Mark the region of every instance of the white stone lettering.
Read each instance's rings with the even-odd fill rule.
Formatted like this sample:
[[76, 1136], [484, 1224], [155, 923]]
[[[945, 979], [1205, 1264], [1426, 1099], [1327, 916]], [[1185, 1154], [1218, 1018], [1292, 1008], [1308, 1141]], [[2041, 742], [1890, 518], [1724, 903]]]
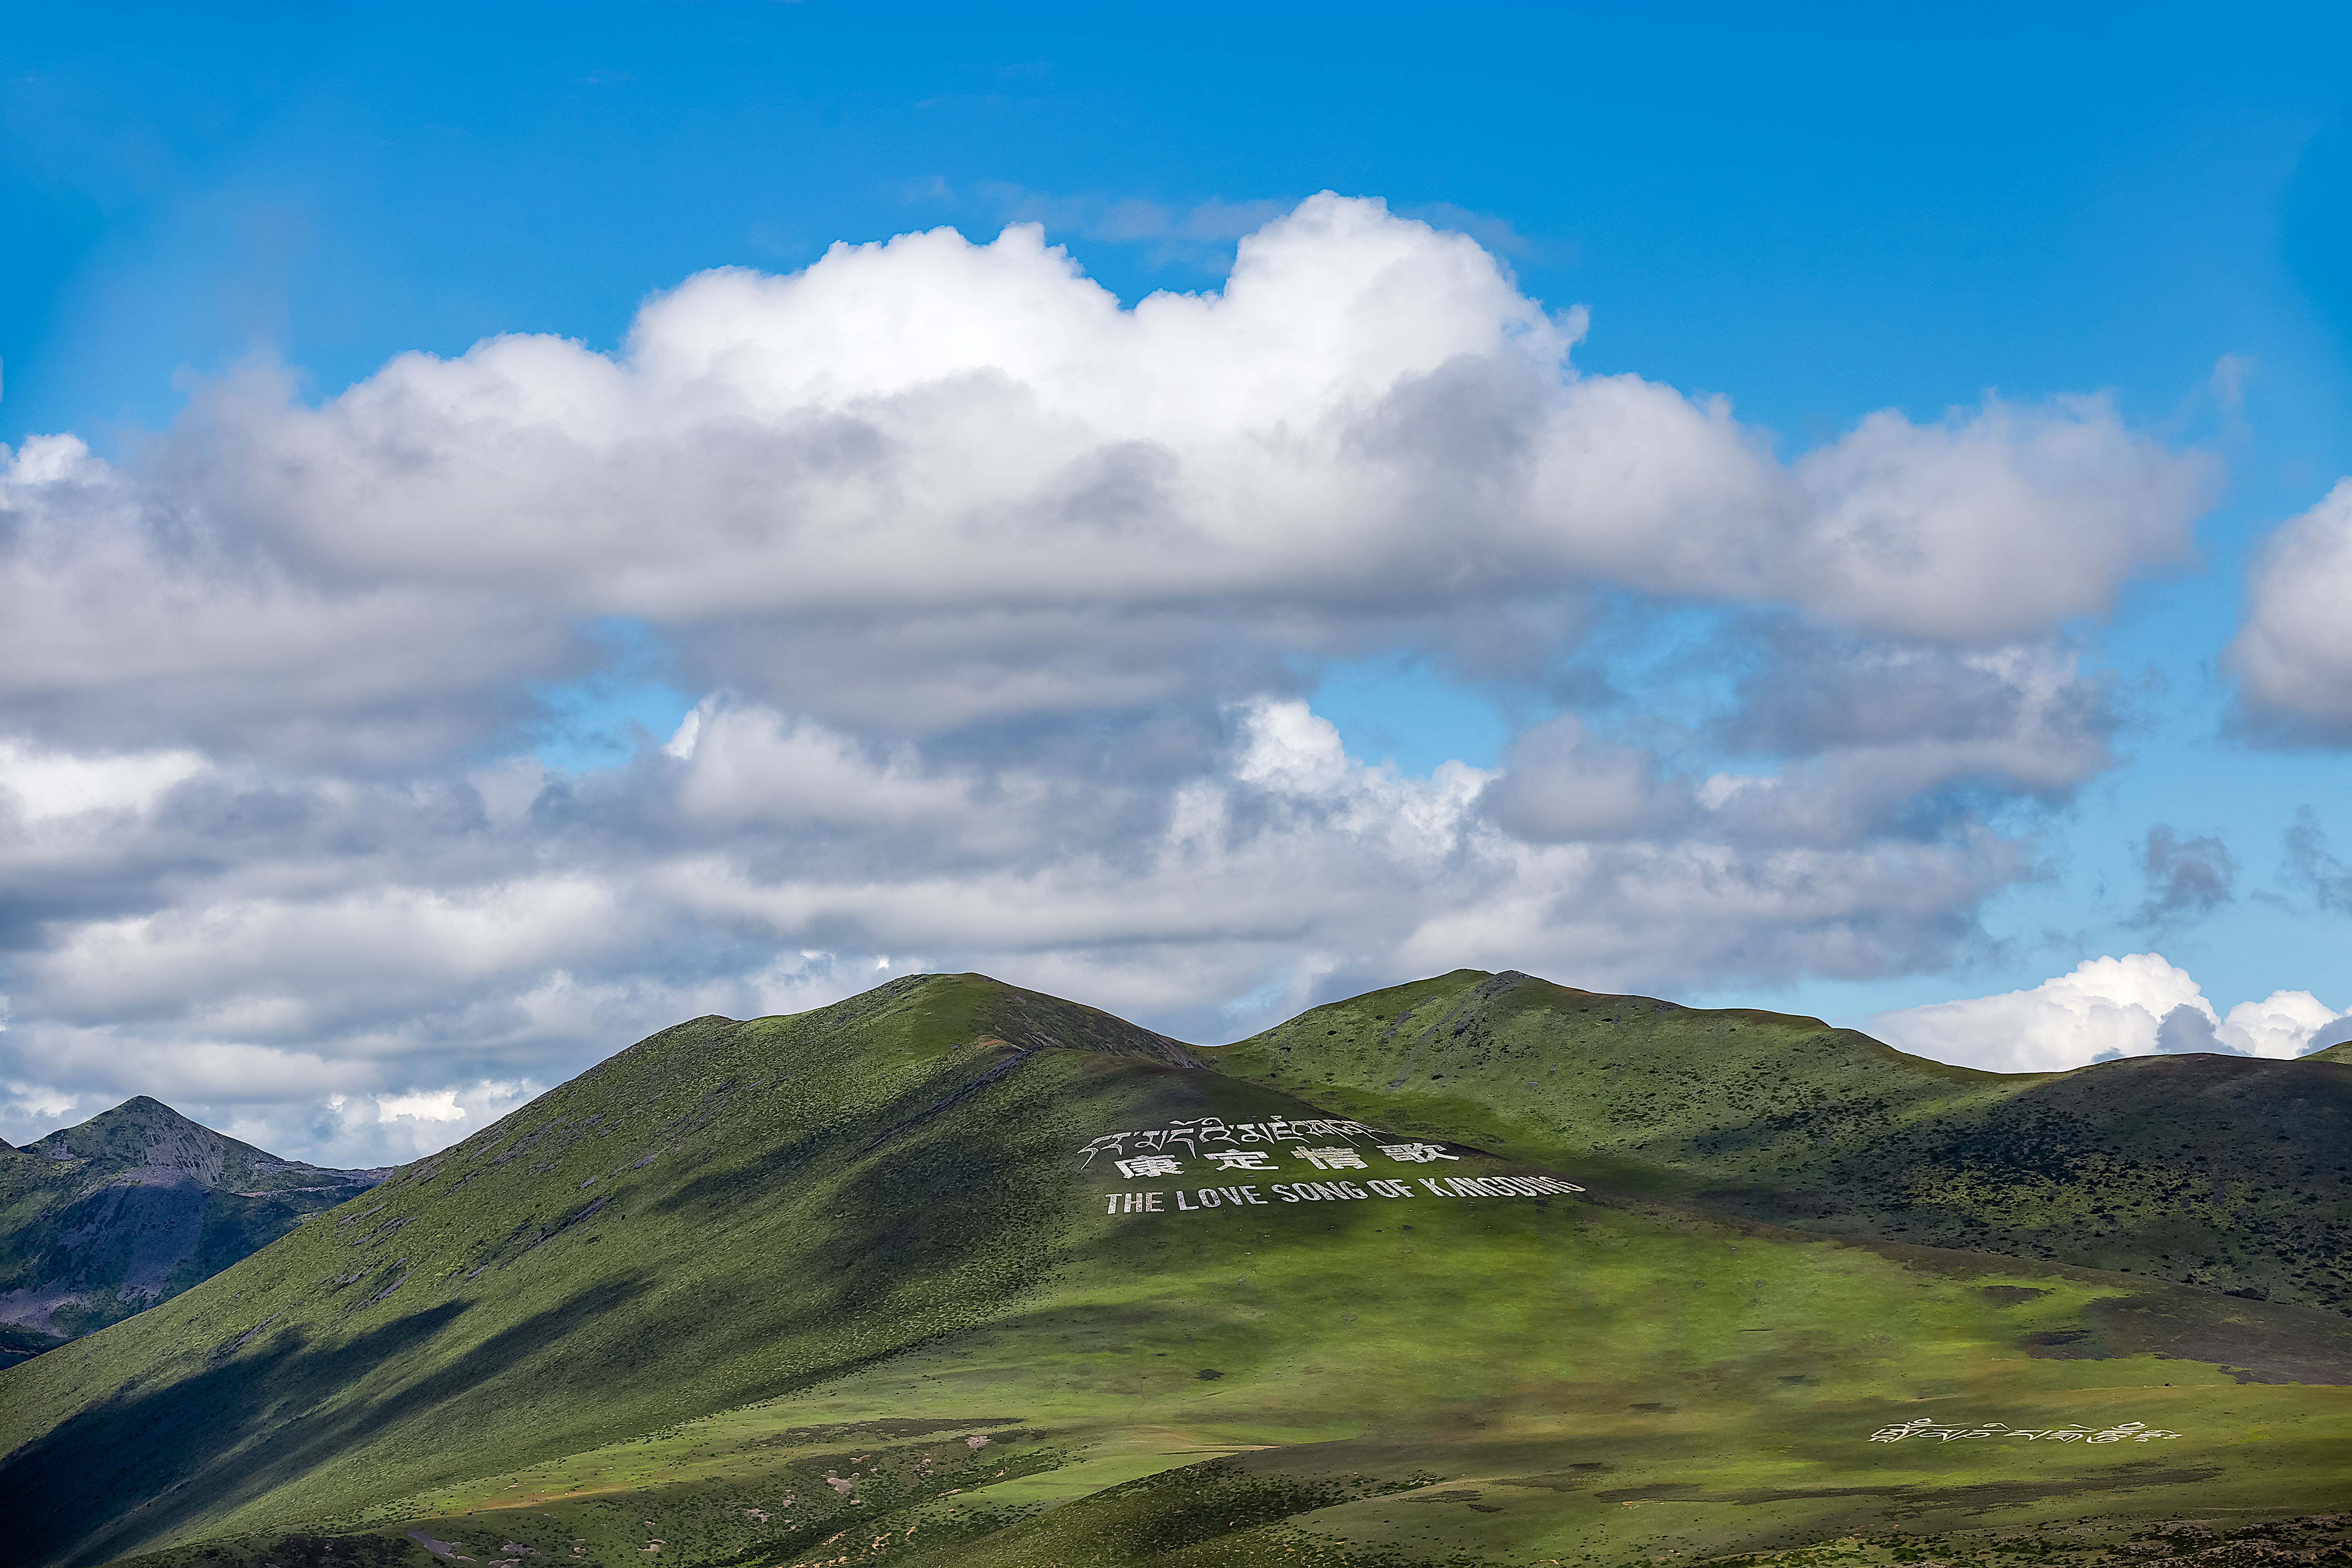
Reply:
[[[1228, 1123], [1217, 1116], [1174, 1121], [1161, 1128], [1117, 1131], [1100, 1135], [1078, 1148], [1080, 1169], [1088, 1168], [1096, 1156], [1108, 1153], [1119, 1160], [1136, 1154], [1162, 1154], [1178, 1148], [1196, 1157], [1215, 1152], [1217, 1147], [1236, 1154], [1244, 1145], [1291, 1142], [1308, 1138], [1334, 1138], [1350, 1144], [1391, 1136], [1356, 1121], [1342, 1120], [1274, 1118], [1263, 1122]], [[1407, 1149], [1427, 1148], [1431, 1152], [1422, 1158], [1456, 1158], [1437, 1153], [1435, 1145], [1396, 1144], [1386, 1147]]]
[[2126, 1441], [2142, 1442], [2176, 1439], [2184, 1434], [2151, 1427], [2137, 1422], [2124, 1423], [2099, 1429], [2075, 1424], [2052, 1428], [2012, 1428], [2000, 1422], [1946, 1423], [1924, 1416], [1904, 1424], [1883, 1427], [1870, 1435], [1870, 1441], [1892, 1443], [1916, 1436], [1946, 1442], [2011, 1438], [2106, 1444]]
[[[1105, 1193], [1106, 1215], [1179, 1213], [1279, 1202], [1287, 1204], [1422, 1197], [1543, 1197], [1583, 1193], [1582, 1186], [1549, 1174], [1365, 1179], [1361, 1184], [1352, 1182], [1300, 1182], [1272, 1184], [1267, 1197], [1253, 1185]], [[1128, 1145], [1159, 1138], [1159, 1147], [1191, 1147], [1186, 1142], [1237, 1131], [1211, 1118], [1150, 1134], [1131, 1131], [1108, 1134], [1087, 1146], [1087, 1158], [1107, 1152], [1120, 1156], [1110, 1163], [1127, 1181], [1183, 1174], [1182, 1162], [1166, 1153], [1125, 1153]], [[1214, 1147], [1200, 1152], [1220, 1173], [1280, 1173], [1268, 1151]], [[1370, 1170], [1363, 1154], [1351, 1147], [1293, 1147], [1292, 1157], [1307, 1161], [1318, 1172]], [[1265, 1123], [1295, 1136], [1327, 1130], [1339, 1133], [1361, 1124], [1300, 1121]], [[2122, 1441], [2132, 1436], [2095, 1436], [2086, 1432], [2054, 1431], [2046, 1435], [2057, 1440]], [[1430, 1145], [1394, 1145], [1383, 1149], [1431, 1150], [1429, 1158], [1458, 1159]]]
[[1082, 1157], [1080, 1169], [1086, 1168], [1096, 1154], [1106, 1152], [1123, 1152], [1126, 1141], [1138, 1135], [1130, 1131], [1105, 1134], [1091, 1141], [1078, 1151]]

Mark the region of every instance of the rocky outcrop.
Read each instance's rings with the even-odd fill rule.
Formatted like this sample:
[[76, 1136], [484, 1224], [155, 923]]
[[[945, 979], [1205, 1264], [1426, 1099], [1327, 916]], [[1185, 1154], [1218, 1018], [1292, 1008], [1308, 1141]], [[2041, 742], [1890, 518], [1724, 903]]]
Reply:
[[339, 1170], [284, 1160], [205, 1127], [143, 1095], [83, 1122], [18, 1148], [0, 1148], [0, 1323], [59, 1342], [153, 1305], [257, 1250], [303, 1220], [381, 1180], [387, 1172]]

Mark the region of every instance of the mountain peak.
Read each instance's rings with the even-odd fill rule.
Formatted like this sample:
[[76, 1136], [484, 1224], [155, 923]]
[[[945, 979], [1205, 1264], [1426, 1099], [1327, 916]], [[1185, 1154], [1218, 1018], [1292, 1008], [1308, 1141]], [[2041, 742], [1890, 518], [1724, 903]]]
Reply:
[[0, 1309], [0, 1324], [67, 1338], [89, 1331], [161, 1300], [283, 1234], [308, 1215], [330, 1207], [382, 1179], [385, 1173], [329, 1170], [284, 1160], [201, 1124], [152, 1096], [137, 1095], [74, 1126], [55, 1131], [20, 1150], [33, 1160], [10, 1163], [12, 1182], [0, 1189], [0, 1279], [14, 1286]]
[[[2352, 1134], [2352, 1081], [2342, 1068], [2198, 1055], [2045, 1076], [1948, 1070], [1812, 1019], [1576, 990], [1515, 972], [1465, 971], [1319, 1007], [1249, 1041], [1200, 1053], [1103, 1011], [971, 973], [902, 976], [823, 1007], [740, 1022], [708, 1014], [641, 1040], [84, 1348], [37, 1356], [0, 1381], [0, 1498], [11, 1561], [198, 1568], [257, 1523], [348, 1518], [352, 1553], [566, 1562], [799, 1561], [850, 1539], [898, 1563], [1265, 1562], [1286, 1554], [1268, 1516], [1384, 1499], [1350, 1518], [1509, 1552], [1540, 1538], [1560, 1557], [1629, 1557], [1620, 1497], [1695, 1498], [1779, 1556], [1808, 1518], [1851, 1535], [1986, 1497], [1939, 1457], [1951, 1436], [2134, 1444], [2182, 1439], [2196, 1464], [2125, 1476], [2144, 1516], [2167, 1525], [2224, 1486], [2283, 1517], [2338, 1500], [2344, 1467], [2321, 1441], [2233, 1447], [2247, 1399], [2315, 1424], [2352, 1374], [2337, 1258], [2346, 1183], [2321, 1168]], [[141, 1171], [18, 1162], [10, 1172], [88, 1194], [31, 1256], [45, 1265], [112, 1213], [117, 1249], [59, 1281], [117, 1310], [173, 1288], [153, 1242], [196, 1195]], [[1837, 1498], [1835, 1510], [1744, 1526], [1717, 1456], [1781, 1450], [1791, 1429], [1819, 1435], [1776, 1495]], [[1999, 1504], [2023, 1529], [2073, 1508], [2085, 1467], [2036, 1445], [2063, 1471]], [[1044, 1516], [1003, 1510], [1038, 1474], [1108, 1457]], [[1247, 1414], [1267, 1447], [1170, 1443]], [[1475, 1489], [1429, 1492], [1430, 1478], [1486, 1478], [1500, 1501], [1436, 1513]], [[260, 1200], [242, 1179], [211, 1194], [226, 1213]], [[288, 1433], [286, 1411], [356, 1410]], [[2085, 1380], [2073, 1362], [2140, 1365]]]
[[186, 1126], [208, 1132], [213, 1131], [166, 1103], [141, 1093], [91, 1118], [82, 1125], [90, 1126], [117, 1121], [136, 1121], [143, 1125]]
[[194, 1144], [236, 1142], [152, 1097], [139, 1094], [76, 1125], [56, 1131], [25, 1147], [53, 1159], [90, 1158], [118, 1160], [135, 1164], [150, 1163], [149, 1151], [159, 1141]]
[[1197, 1069], [1207, 1066], [1192, 1047], [1095, 1007], [1020, 987], [979, 973], [935, 977], [975, 989], [974, 1024], [1021, 1049], [1061, 1048], [1155, 1060], [1169, 1066]]

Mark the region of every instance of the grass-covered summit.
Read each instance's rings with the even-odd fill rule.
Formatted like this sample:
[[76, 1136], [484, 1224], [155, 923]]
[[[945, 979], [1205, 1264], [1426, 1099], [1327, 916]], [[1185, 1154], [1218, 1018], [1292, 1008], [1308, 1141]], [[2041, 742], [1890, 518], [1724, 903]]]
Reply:
[[0, 1362], [40, 1350], [154, 1306], [265, 1246], [309, 1215], [332, 1206], [379, 1180], [387, 1172], [333, 1170], [286, 1160], [202, 1126], [152, 1098], [142, 1096], [17, 1149], [0, 1145]]
[[1805, 1231], [1979, 1250], [2114, 1270], [2352, 1313], [2352, 1073], [2334, 1048], [2290, 1062], [2209, 1054], [2130, 1058], [2055, 1074], [1992, 1074], [1928, 1061], [1816, 1019], [1759, 1011], [1690, 1009], [1655, 999], [1582, 992], [1516, 973], [1460, 972], [1317, 1008], [1213, 1055], [1218, 1067], [1340, 1107], [1479, 1132], [1527, 1157], [1577, 1160], [1637, 1190], [1681, 1197]]
[[[1084, 1007], [968, 975], [913, 977], [789, 1018], [696, 1020], [655, 1036], [163, 1305], [0, 1375], [0, 1502], [13, 1563], [90, 1563], [146, 1552], [159, 1564], [381, 1563], [1006, 1565], [1406, 1565], [1685, 1561], [1887, 1536], [1961, 1562], [2007, 1538], [2121, 1550], [2208, 1510], [2222, 1530], [2289, 1529], [2335, 1502], [2352, 1404], [2352, 1324], [2332, 1313], [2035, 1259], [1827, 1237], [1729, 1215], [1663, 1190], [1661, 1145], [1539, 1156], [1478, 1095], [1409, 1094], [1410, 1074], [1349, 1089], [1340, 1032], [1201, 1052]], [[1534, 984], [1474, 974], [1366, 1005], [1408, 1045], [1427, 1003], [1486, 988], [1481, 1005]], [[1566, 1042], [1511, 1063], [1520, 1085], [1580, 1070]]]

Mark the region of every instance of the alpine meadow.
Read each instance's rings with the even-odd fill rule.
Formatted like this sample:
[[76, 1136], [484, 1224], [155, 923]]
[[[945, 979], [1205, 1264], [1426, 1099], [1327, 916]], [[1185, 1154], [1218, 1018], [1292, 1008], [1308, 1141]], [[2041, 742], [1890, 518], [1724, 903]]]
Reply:
[[1200, 1050], [1091, 1009], [972, 975], [909, 977], [811, 1013], [743, 1022], [705, 1016], [656, 1035], [148, 1312], [6, 1372], [5, 1505], [26, 1563], [521, 1563], [1168, 1564], [1823, 1561], [2085, 1562], [2352, 1543], [2340, 1504], [2352, 1392], [2345, 1236], [2352, 1065], [2317, 1058], [2216, 1073], [2188, 1061], [2013, 1077], [1939, 1067], [1810, 1019], [1580, 992], [1515, 973], [1463, 972], [1324, 1006], [1237, 1045]]
[[0, 32], [0, 1568], [2352, 1568], [2352, 8], [2314, 3], [1932, 9], [1202, 0], [1179, 13], [1045, 0], [510, 0], [505, 4], [16, 6]]

